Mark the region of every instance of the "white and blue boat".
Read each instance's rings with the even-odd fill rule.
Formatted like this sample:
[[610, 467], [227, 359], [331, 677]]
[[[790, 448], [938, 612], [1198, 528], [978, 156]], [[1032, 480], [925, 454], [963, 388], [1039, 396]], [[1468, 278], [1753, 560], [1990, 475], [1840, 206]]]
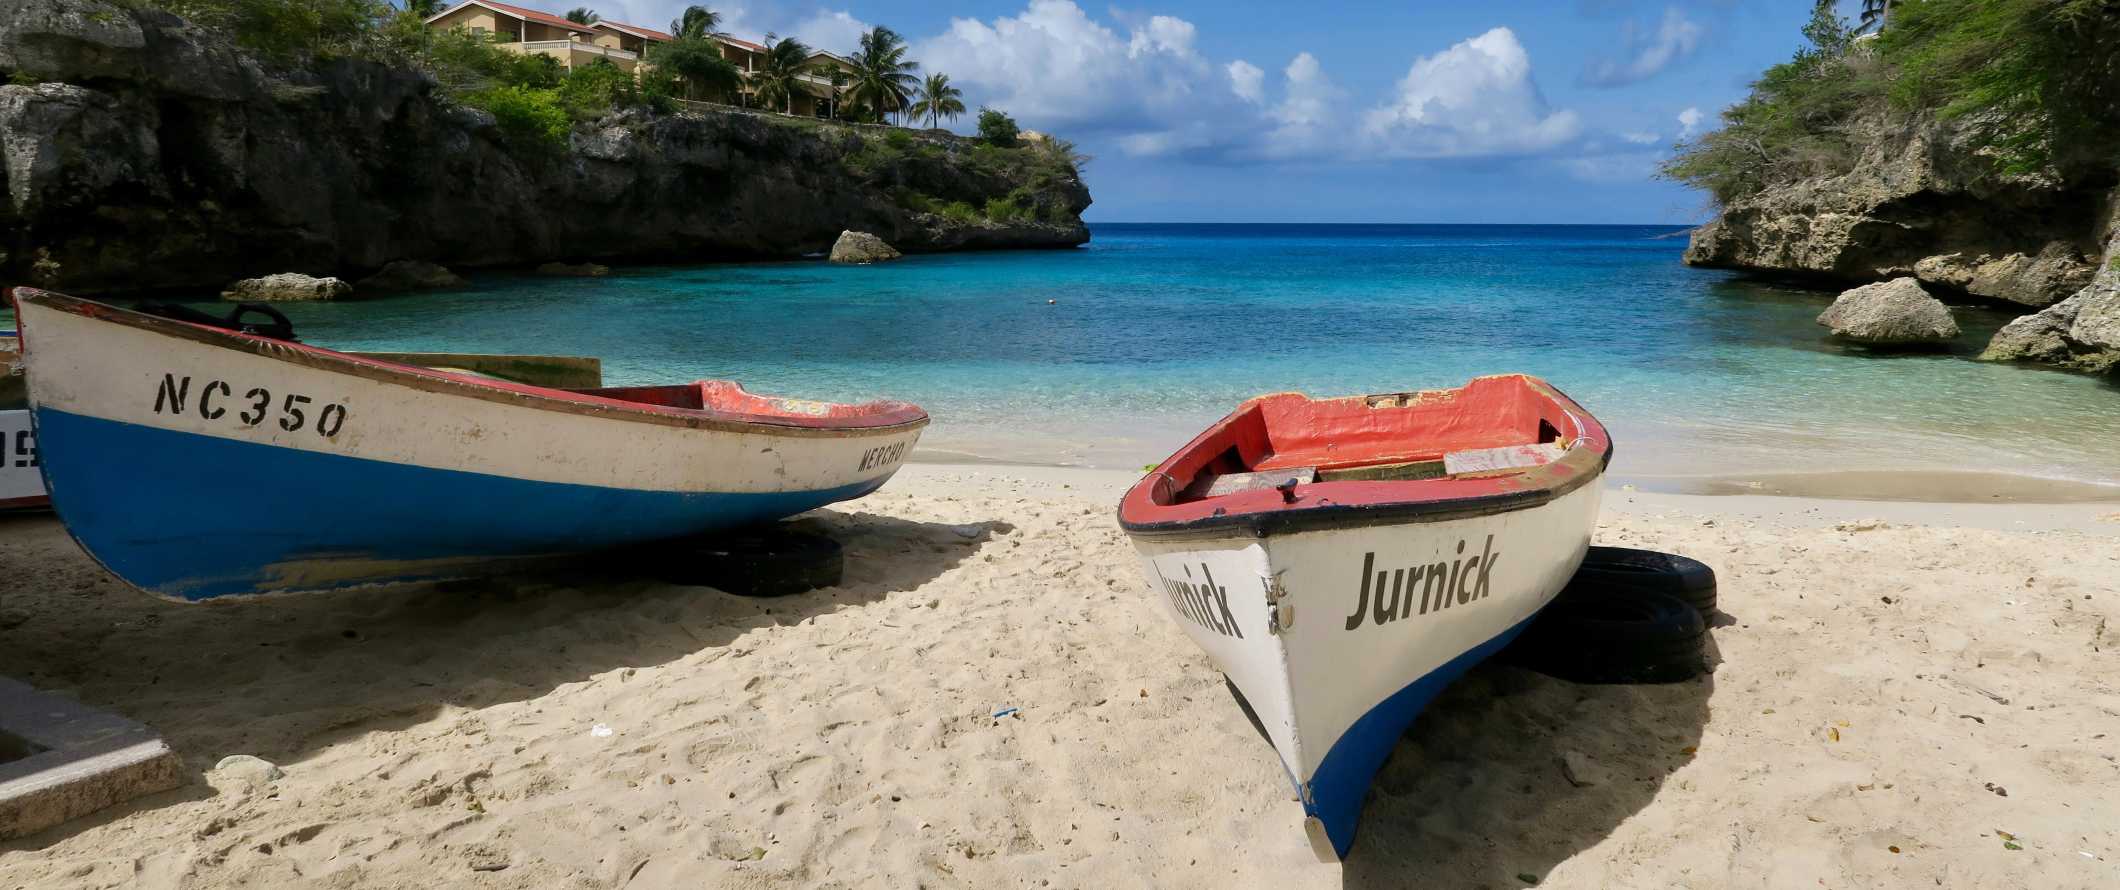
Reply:
[[275, 337], [138, 312], [21, 287], [13, 291], [43, 476], [54, 507], [76, 541], [113, 574], [150, 594], [188, 602], [233, 595], [326, 590], [482, 574], [514, 561], [616, 548], [774, 520], [873, 492], [898, 469], [929, 419], [916, 405], [885, 401], [848, 405], [757, 396], [726, 380], [653, 387], [555, 389], [322, 349]]
[[1561, 591], [1583, 558], [1598, 515], [1600, 477], [1610, 457], [1610, 437], [1589, 413], [1542, 380], [1513, 375], [1477, 378], [1459, 389], [1314, 400], [1293, 392], [1254, 398], [1198, 436], [1129, 489], [1118, 518], [1141, 555], [1156, 600], [1243, 697], [1285, 768], [1303, 806], [1310, 845], [1320, 859], [1336, 863], [1349, 855], [1370, 781], [1417, 716], [1450, 683], [1509, 642]]

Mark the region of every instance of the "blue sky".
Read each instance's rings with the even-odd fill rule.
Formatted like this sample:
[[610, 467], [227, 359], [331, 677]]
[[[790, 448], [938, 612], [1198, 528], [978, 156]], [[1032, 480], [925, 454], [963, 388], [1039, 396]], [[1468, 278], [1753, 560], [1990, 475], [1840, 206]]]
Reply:
[[[792, 35], [823, 48], [846, 52], [865, 25], [886, 24], [907, 37], [924, 69], [950, 73], [974, 108], [987, 103], [1011, 112], [1024, 126], [1068, 137], [1096, 158], [1085, 173], [1096, 200], [1091, 221], [1693, 222], [1707, 212], [1702, 196], [1650, 175], [1676, 138], [1708, 126], [1764, 67], [1789, 58], [1810, 4], [1794, 0], [1553, 0], [1549, 2], [1272, 4], [1224, 0], [1153, 0], [1118, 6], [1071, 0], [1012, 0], [939, 5], [891, 0], [744, 0], [713, 5], [736, 36]], [[654, 25], [670, 20], [684, 0], [590, 1], [605, 17]]]

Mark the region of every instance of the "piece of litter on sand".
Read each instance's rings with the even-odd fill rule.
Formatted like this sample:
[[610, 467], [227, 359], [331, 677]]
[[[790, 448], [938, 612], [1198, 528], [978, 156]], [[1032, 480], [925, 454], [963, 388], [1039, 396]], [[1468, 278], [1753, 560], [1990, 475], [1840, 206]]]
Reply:
[[604, 738], [612, 736], [615, 732], [607, 725], [600, 723], [593, 725], [590, 731], [591, 736], [597, 738]]
[[1016, 707], [1008, 707], [995, 711], [992, 715], [994, 719], [1010, 716], [1018, 713], [1020, 709]]

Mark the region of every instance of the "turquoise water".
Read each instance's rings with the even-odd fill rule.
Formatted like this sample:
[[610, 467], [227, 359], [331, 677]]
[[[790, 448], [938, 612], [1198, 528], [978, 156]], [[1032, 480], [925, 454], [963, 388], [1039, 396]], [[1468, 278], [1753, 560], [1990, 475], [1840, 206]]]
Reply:
[[1130, 467], [1158, 458], [1243, 398], [1276, 389], [1341, 394], [1456, 385], [1473, 375], [1524, 370], [1551, 379], [1614, 428], [1620, 471], [1640, 475], [1856, 469], [1982, 469], [2120, 482], [2110, 443], [2120, 440], [2120, 388], [2094, 378], [1969, 361], [2009, 314], [1967, 306], [1957, 310], [1966, 333], [1954, 354], [1884, 356], [1833, 343], [1812, 320], [1831, 296], [1681, 266], [1683, 240], [1666, 227], [1484, 226], [1231, 226], [1102, 224], [1083, 250], [919, 256], [877, 267], [840, 267], [818, 262], [625, 268], [604, 279], [555, 279], [489, 274], [468, 291], [287, 308], [305, 342], [350, 349], [546, 352], [601, 355], [612, 384], [731, 377], [760, 392], [835, 399], [889, 396], [922, 403], [936, 420], [923, 443], [934, 457], [950, 452], [1002, 459]]

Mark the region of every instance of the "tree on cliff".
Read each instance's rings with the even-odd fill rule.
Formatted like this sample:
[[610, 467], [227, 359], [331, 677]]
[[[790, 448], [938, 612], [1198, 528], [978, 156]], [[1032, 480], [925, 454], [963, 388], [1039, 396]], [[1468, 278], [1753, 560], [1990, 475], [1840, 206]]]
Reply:
[[657, 68], [673, 72], [679, 80], [685, 98], [728, 101], [737, 95], [742, 85], [742, 76], [735, 66], [724, 57], [719, 46], [709, 38], [681, 38], [674, 41], [651, 45], [647, 59]]
[[966, 112], [966, 107], [962, 101], [963, 91], [951, 85], [948, 75], [939, 72], [929, 74], [920, 85], [917, 100], [910, 107], [910, 115], [915, 121], [924, 116], [928, 119], [930, 128], [938, 127], [940, 119], [954, 119]]
[[773, 35], [767, 34], [767, 50], [759, 67], [751, 76], [751, 84], [760, 104], [768, 108], [778, 107], [783, 113], [792, 113], [792, 98], [800, 90], [806, 63], [811, 52], [809, 47], [792, 38], [776, 39]]
[[690, 5], [682, 12], [679, 18], [673, 20], [670, 27], [673, 34], [680, 40], [706, 40], [716, 33], [721, 23], [720, 14], [704, 6]]
[[869, 119], [880, 122], [889, 114], [907, 109], [919, 64], [905, 58], [910, 49], [898, 34], [887, 27], [877, 26], [860, 37], [859, 50], [852, 59], [855, 69], [847, 99]]
[[2120, 142], [2120, 0], [1926, 0], [1885, 5], [1892, 27], [1856, 43], [1857, 29], [1838, 17], [1831, 2], [1818, 3], [1804, 32], [1809, 41], [1792, 59], [1765, 71], [1747, 98], [1722, 112], [1723, 127], [1684, 144], [1662, 168], [1663, 176], [1703, 189], [1723, 206], [1776, 186], [1847, 173], [1879, 132], [1915, 125], [1945, 124], [1997, 174], [2033, 174], [2094, 178], [2113, 175], [2117, 166], [2110, 146]]
[[600, 21], [600, 15], [594, 10], [587, 7], [575, 7], [567, 12], [564, 17], [569, 21], [579, 25], [592, 25]]

